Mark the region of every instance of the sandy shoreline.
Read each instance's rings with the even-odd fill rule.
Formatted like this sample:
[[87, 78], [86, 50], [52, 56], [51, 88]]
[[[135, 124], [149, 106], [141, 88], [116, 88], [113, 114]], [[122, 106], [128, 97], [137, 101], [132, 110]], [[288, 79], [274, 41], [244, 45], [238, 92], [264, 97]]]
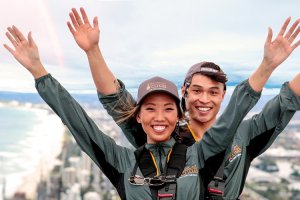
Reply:
[[14, 102], [0, 102], [0, 107], [16, 107], [14, 108], [29, 110], [34, 112], [39, 122], [38, 124], [33, 124], [31, 134], [29, 139], [22, 142], [26, 144], [32, 144], [32, 148], [28, 148], [22, 152], [26, 156], [30, 155], [32, 159], [30, 161], [30, 168], [28, 171], [22, 172], [23, 176], [18, 178], [21, 183], [18, 187], [13, 188], [9, 188], [6, 193], [6, 196], [9, 197], [13, 196], [16, 192], [20, 192], [25, 193], [27, 198], [34, 199], [36, 195], [36, 187], [40, 180], [42, 176], [45, 181], [47, 176], [57, 162], [57, 157], [61, 152], [63, 144], [64, 134], [66, 129], [59, 118], [54, 114], [46, 106], [40, 105], [36, 105], [28, 103], [24, 104], [13, 101]]

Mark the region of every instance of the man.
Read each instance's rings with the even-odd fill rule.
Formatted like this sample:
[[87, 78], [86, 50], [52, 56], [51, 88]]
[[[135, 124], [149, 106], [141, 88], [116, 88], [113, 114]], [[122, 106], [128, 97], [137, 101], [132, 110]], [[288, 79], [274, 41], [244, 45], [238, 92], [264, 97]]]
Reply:
[[[216, 180], [208, 184], [206, 196], [211, 199], [237, 199], [242, 191], [251, 162], [256, 157], [265, 151], [273, 142], [278, 135], [286, 126], [296, 111], [300, 109], [300, 88], [296, 86], [300, 84], [300, 75], [297, 75], [293, 80], [288, 83], [284, 83], [279, 94], [267, 103], [261, 112], [250, 119], [243, 121], [238, 128], [231, 146], [227, 150], [227, 154], [222, 166], [218, 172]], [[226, 91], [226, 84], [227, 79], [220, 67], [213, 63], [209, 62], [203, 62], [195, 65], [190, 68], [187, 74], [182, 88], [183, 104], [183, 108], [188, 114], [188, 118], [187, 123], [183, 123], [178, 128], [186, 130], [179, 137], [185, 145], [191, 145], [196, 141], [200, 141], [205, 131], [210, 128], [215, 121]], [[99, 94], [99, 98], [104, 107], [113, 118], [117, 121], [126, 113], [135, 102], [132, 97], [125, 88], [124, 84], [116, 79], [106, 64], [98, 45], [99, 41], [99, 32], [98, 21], [95, 16], [92, 27], [83, 8], [80, 8], [82, 19], [76, 9], [72, 9], [70, 16], [72, 23], [68, 22], [68, 26], [78, 45], [86, 52], [89, 62], [93, 78]], [[257, 69], [249, 79], [249, 84], [258, 77], [265, 77], [256, 85], [252, 85], [254, 90], [259, 91], [261, 90], [271, 74], [292, 52], [295, 48], [299, 46], [300, 41], [293, 42], [300, 31], [298, 19], [286, 33], [286, 30], [291, 18], [287, 18], [276, 38], [272, 40], [272, 30], [270, 29], [265, 43], [263, 60]], [[124, 121], [119, 121], [119, 125], [130, 142], [133, 146], [138, 147], [146, 142], [146, 136], [143, 132], [141, 127], [136, 125], [135, 119], [128, 118]], [[138, 127], [133, 130], [132, 127]]]

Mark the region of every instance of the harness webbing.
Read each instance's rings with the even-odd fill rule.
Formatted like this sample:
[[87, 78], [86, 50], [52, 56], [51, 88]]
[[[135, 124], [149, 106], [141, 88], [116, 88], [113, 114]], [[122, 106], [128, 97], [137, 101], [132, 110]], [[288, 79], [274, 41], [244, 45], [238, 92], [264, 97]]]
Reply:
[[207, 193], [207, 199], [215, 200], [219, 199], [223, 199], [225, 183], [223, 176], [224, 178], [224, 172], [225, 162], [222, 162], [222, 164], [217, 172], [214, 177], [212, 181], [208, 184]]
[[[185, 166], [186, 160], [186, 154], [187, 146], [183, 144], [176, 142], [173, 147], [172, 150], [169, 161], [166, 165], [166, 174], [162, 174], [170, 177], [174, 176], [174, 180], [168, 180], [163, 186], [159, 188], [155, 187], [150, 187], [153, 199], [156, 200], [162, 199], [165, 200], [174, 200], [176, 196], [176, 178], [180, 176]], [[145, 144], [135, 151], [135, 155], [137, 162], [132, 174], [135, 174], [138, 166], [140, 169], [144, 177], [152, 177], [156, 176], [156, 172], [157, 170], [153, 161], [150, 152], [145, 148]]]
[[[225, 182], [223, 177], [224, 173], [225, 162], [224, 164], [224, 161], [213, 178], [209, 183], [207, 186], [207, 188], [205, 194], [205, 199], [215, 200], [219, 199], [223, 199], [224, 194]], [[198, 138], [188, 123], [187, 125], [189, 130], [194, 140], [194, 142], [199, 141], [203, 138]]]

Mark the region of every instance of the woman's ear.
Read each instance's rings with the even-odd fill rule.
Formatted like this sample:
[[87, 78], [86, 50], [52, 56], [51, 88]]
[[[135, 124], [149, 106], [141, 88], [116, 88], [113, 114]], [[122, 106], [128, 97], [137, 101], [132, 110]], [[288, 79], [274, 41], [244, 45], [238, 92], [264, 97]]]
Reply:
[[141, 123], [140, 114], [140, 112], [138, 112], [136, 116], [136, 119], [138, 123]]

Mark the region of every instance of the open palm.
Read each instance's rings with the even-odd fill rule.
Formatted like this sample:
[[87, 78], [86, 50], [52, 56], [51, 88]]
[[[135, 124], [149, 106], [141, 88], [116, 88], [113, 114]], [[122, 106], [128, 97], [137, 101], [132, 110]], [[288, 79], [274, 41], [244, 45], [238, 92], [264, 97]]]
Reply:
[[73, 36], [76, 42], [79, 46], [81, 48], [85, 51], [88, 51], [97, 45], [98, 45], [99, 39], [99, 32], [98, 21], [96, 17], [94, 18], [93, 23], [94, 27], [91, 26], [88, 19], [86, 14], [83, 8], [79, 8], [82, 15], [82, 19], [79, 15], [76, 9], [73, 8], [71, 13], [69, 15], [71, 19], [72, 23], [68, 22], [67, 24], [69, 28], [69, 29]]
[[8, 30], [9, 32], [6, 33], [6, 35], [12, 44], [14, 46], [15, 50], [7, 45], [6, 44], [4, 45], [7, 50], [14, 56], [19, 63], [29, 70], [34, 66], [35, 66], [40, 63], [40, 59], [38, 49], [34, 42], [30, 32], [28, 35], [28, 41], [21, 32], [14, 26], [13, 27], [9, 27]]
[[270, 67], [275, 68], [283, 62], [292, 52], [300, 43], [300, 40], [299, 40], [293, 44], [294, 41], [300, 31], [300, 27], [297, 28], [298, 24], [299, 24], [299, 20], [296, 21], [291, 27], [287, 33], [285, 33], [287, 27], [291, 19], [292, 18], [288, 18], [285, 22], [277, 36], [273, 42], [272, 39], [272, 31], [270, 28], [269, 31], [268, 36], [265, 44], [264, 51], [264, 60]]

